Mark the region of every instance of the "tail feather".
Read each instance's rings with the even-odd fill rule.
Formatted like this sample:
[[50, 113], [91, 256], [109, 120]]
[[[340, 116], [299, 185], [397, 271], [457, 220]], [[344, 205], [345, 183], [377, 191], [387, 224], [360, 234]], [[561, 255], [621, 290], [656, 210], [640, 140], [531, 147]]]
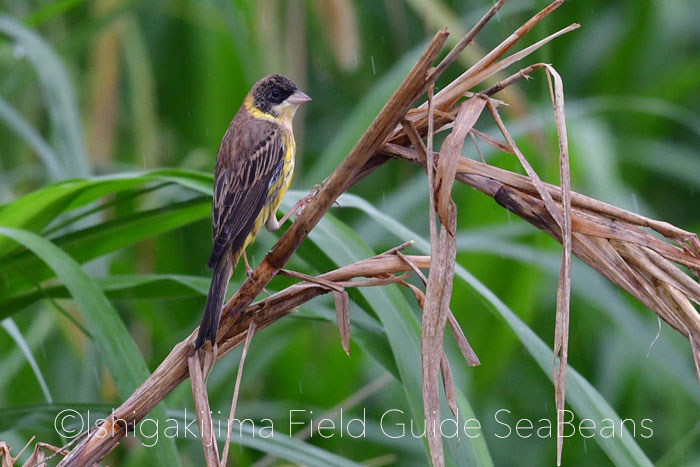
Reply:
[[211, 340], [212, 346], [215, 344], [220, 318], [222, 308], [233, 267], [230, 255], [224, 254], [218, 260], [215, 265], [204, 313], [196, 341], [195, 348], [198, 349], [202, 347], [207, 340]]

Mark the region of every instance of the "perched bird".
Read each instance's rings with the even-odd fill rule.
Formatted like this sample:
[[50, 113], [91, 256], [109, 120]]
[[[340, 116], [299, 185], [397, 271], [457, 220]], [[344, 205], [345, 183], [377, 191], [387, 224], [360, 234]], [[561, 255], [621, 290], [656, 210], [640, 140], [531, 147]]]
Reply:
[[257, 82], [246, 97], [223, 137], [218, 153], [214, 181], [214, 193], [212, 213], [213, 246], [207, 267], [214, 270], [205, 309], [196, 342], [195, 348], [201, 348], [208, 339], [214, 345], [219, 324], [220, 316], [229, 280], [238, 261], [246, 248], [266, 225], [269, 230], [277, 230], [279, 226], [276, 216], [276, 212], [291, 182], [294, 167], [295, 143], [292, 127], [292, 120], [299, 106], [311, 100], [295, 83], [285, 76], [274, 74], [266, 77]]

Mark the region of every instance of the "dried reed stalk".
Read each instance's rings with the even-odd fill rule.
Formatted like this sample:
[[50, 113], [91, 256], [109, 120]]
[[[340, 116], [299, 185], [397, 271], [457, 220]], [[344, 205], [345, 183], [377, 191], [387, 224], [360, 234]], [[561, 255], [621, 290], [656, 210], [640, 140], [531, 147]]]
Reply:
[[[362, 137], [341, 164], [325, 182], [305, 209], [225, 306], [217, 338], [219, 358], [240, 343], [241, 324], [246, 322], [245, 330], [253, 316], [246, 316], [247, 312], [258, 309], [257, 305], [249, 306], [252, 301], [281, 269], [325, 213], [347, 188], [348, 183], [373, 155], [379, 151], [385, 140], [405, 115], [409, 109], [426, 90], [429, 82], [426, 78], [430, 67], [440, 52], [448, 35], [447, 31], [439, 31], [390, 99]], [[194, 333], [175, 347], [149, 378], [116, 411], [124, 416], [128, 425], [140, 420], [188, 375], [188, 356], [192, 353]], [[103, 437], [90, 435], [67, 455], [59, 465], [89, 465], [102, 459], [115, 447], [126, 431], [118, 416], [113, 415], [99, 426], [108, 435]], [[254, 318], [260, 330], [295, 307], [319, 294], [317, 287], [306, 289], [287, 301], [264, 300], [270, 306]], [[407, 267], [404, 262], [399, 262], [403, 268]]]
[[[147, 415], [149, 411], [171, 391], [187, 378], [189, 369], [207, 365], [199, 361], [189, 367], [186, 359], [201, 356], [190, 351], [196, 335], [196, 329], [190, 336], [175, 346], [172, 352], [144, 384], [100, 425], [102, 436], [94, 436], [95, 429], [61, 461], [60, 465], [90, 465], [102, 459], [117, 446], [127, 429]], [[227, 334], [219, 337], [220, 344], [215, 357], [217, 361], [244, 341], [251, 323], [255, 323], [257, 332], [294, 311], [296, 307], [318, 296], [331, 292], [327, 286], [309, 282], [304, 282], [289, 287], [245, 309], [229, 329]], [[390, 275], [412, 271], [411, 267], [393, 251], [389, 252], [322, 274], [318, 278], [344, 288], [356, 286], [380, 286], [403, 280], [405, 275], [386, 278]], [[199, 398], [201, 407], [197, 407], [198, 414], [208, 406], [203, 381], [196, 381], [195, 401]], [[420, 268], [426, 269], [430, 267], [430, 258], [426, 256], [408, 256], [409, 260]], [[357, 281], [353, 279], [363, 277], [371, 279]], [[213, 448], [206, 447], [205, 452]]]
[[[700, 285], [691, 272], [700, 270], [700, 243], [697, 235], [664, 222], [651, 219], [616, 207], [572, 191], [571, 195], [572, 239], [573, 253], [660, 316], [666, 323], [690, 340], [696, 355], [700, 344], [700, 316], [691, 303], [700, 304]], [[528, 177], [467, 158], [460, 158], [457, 169], [457, 180], [476, 189], [493, 198], [499, 204], [561, 242], [561, 231], [540, 197], [536, 186]], [[414, 149], [388, 144], [385, 148], [386, 153], [421, 165], [422, 157]], [[554, 200], [557, 210], [561, 211], [560, 187], [544, 183], [544, 187]], [[441, 154], [435, 153], [434, 157], [439, 160]]]
[[[456, 207], [451, 198], [451, 185], [456, 179], [483, 192], [564, 244], [556, 318], [555, 353], [560, 359], [555, 368], [556, 405], [563, 407], [568, 333], [568, 311], [570, 250], [629, 292], [693, 342], [693, 354], [700, 375], [700, 319], [691, 302], [700, 300], [700, 286], [676, 265], [683, 265], [694, 271], [700, 270], [700, 240], [693, 234], [571, 192], [568, 186], [568, 162], [561, 81], [554, 69], [543, 63], [529, 66], [478, 95], [469, 92], [486, 79], [526, 57], [551, 40], [578, 27], [569, 26], [508, 57], [500, 58], [564, 0], [556, 0], [529, 20], [490, 53], [433, 97], [432, 84], [505, 2], [500, 0], [435, 68], [430, 68], [445, 42], [447, 31], [440, 31], [349, 155], [313, 195], [309, 204], [225, 307], [217, 340], [219, 353], [192, 354], [192, 343], [197, 330], [175, 348], [148, 379], [99, 427], [107, 436], [88, 435], [59, 465], [88, 465], [103, 459], [118, 443], [128, 426], [140, 420], [191, 372], [194, 379], [192, 388], [202, 407], [208, 406], [202, 371], [245, 340], [251, 324], [260, 330], [293, 311], [297, 306], [317, 296], [334, 292], [343, 348], [349, 353], [349, 320], [346, 287], [401, 283], [410, 287], [425, 313], [423, 326], [424, 401], [427, 415], [436, 412], [438, 367], [445, 385], [446, 397], [452, 410], [457, 410], [450, 368], [440, 341], [447, 321], [470, 365], [479, 362], [449, 308], [455, 257]], [[391, 158], [403, 159], [427, 168], [430, 189], [431, 255], [436, 259], [427, 279], [419, 269], [430, 267], [430, 257], [402, 255], [399, 247], [387, 253], [314, 277], [285, 272], [304, 280], [251, 306], [251, 302], [284, 265], [340, 194]], [[562, 188], [540, 181], [498, 117], [497, 104], [491, 97], [539, 68], [547, 68], [560, 145]], [[466, 134], [518, 156], [529, 176], [523, 176], [459, 156]], [[486, 107], [504, 134], [505, 142], [475, 130], [473, 124]], [[394, 274], [416, 272], [427, 283], [425, 293]], [[453, 128], [439, 155], [433, 152], [433, 133]], [[429, 439], [433, 464], [444, 465], [441, 439]], [[429, 102], [409, 110], [427, 90]], [[217, 458], [205, 448], [206, 461], [216, 466]], [[668, 242], [651, 235], [645, 228], [660, 232]], [[438, 213], [442, 229], [438, 236], [434, 213]], [[458, 104], [465, 95], [467, 104]], [[370, 278], [359, 281], [351, 280], [358, 277]], [[203, 363], [196, 356], [211, 360]]]

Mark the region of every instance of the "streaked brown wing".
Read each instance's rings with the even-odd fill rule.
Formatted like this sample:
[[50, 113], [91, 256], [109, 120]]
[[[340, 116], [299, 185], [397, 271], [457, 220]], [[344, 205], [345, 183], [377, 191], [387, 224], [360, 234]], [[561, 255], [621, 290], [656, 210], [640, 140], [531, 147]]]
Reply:
[[214, 199], [212, 213], [213, 247], [207, 267], [213, 267], [230, 246], [232, 252], [238, 251], [243, 245], [266, 201], [270, 184], [281, 172], [283, 166], [285, 150], [283, 138], [279, 126], [267, 122], [254, 120], [249, 117], [242, 121], [243, 125], [233, 125], [229, 130], [232, 141], [225, 142], [220, 149], [215, 176]]

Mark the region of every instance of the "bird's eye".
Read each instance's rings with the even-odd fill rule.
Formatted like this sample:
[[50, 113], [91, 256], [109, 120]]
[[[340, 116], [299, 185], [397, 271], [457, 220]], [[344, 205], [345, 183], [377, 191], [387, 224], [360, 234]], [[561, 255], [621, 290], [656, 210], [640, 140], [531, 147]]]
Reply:
[[273, 88], [270, 93], [272, 98], [277, 99], [279, 98], [281, 94], [279, 89], [275, 88]]

